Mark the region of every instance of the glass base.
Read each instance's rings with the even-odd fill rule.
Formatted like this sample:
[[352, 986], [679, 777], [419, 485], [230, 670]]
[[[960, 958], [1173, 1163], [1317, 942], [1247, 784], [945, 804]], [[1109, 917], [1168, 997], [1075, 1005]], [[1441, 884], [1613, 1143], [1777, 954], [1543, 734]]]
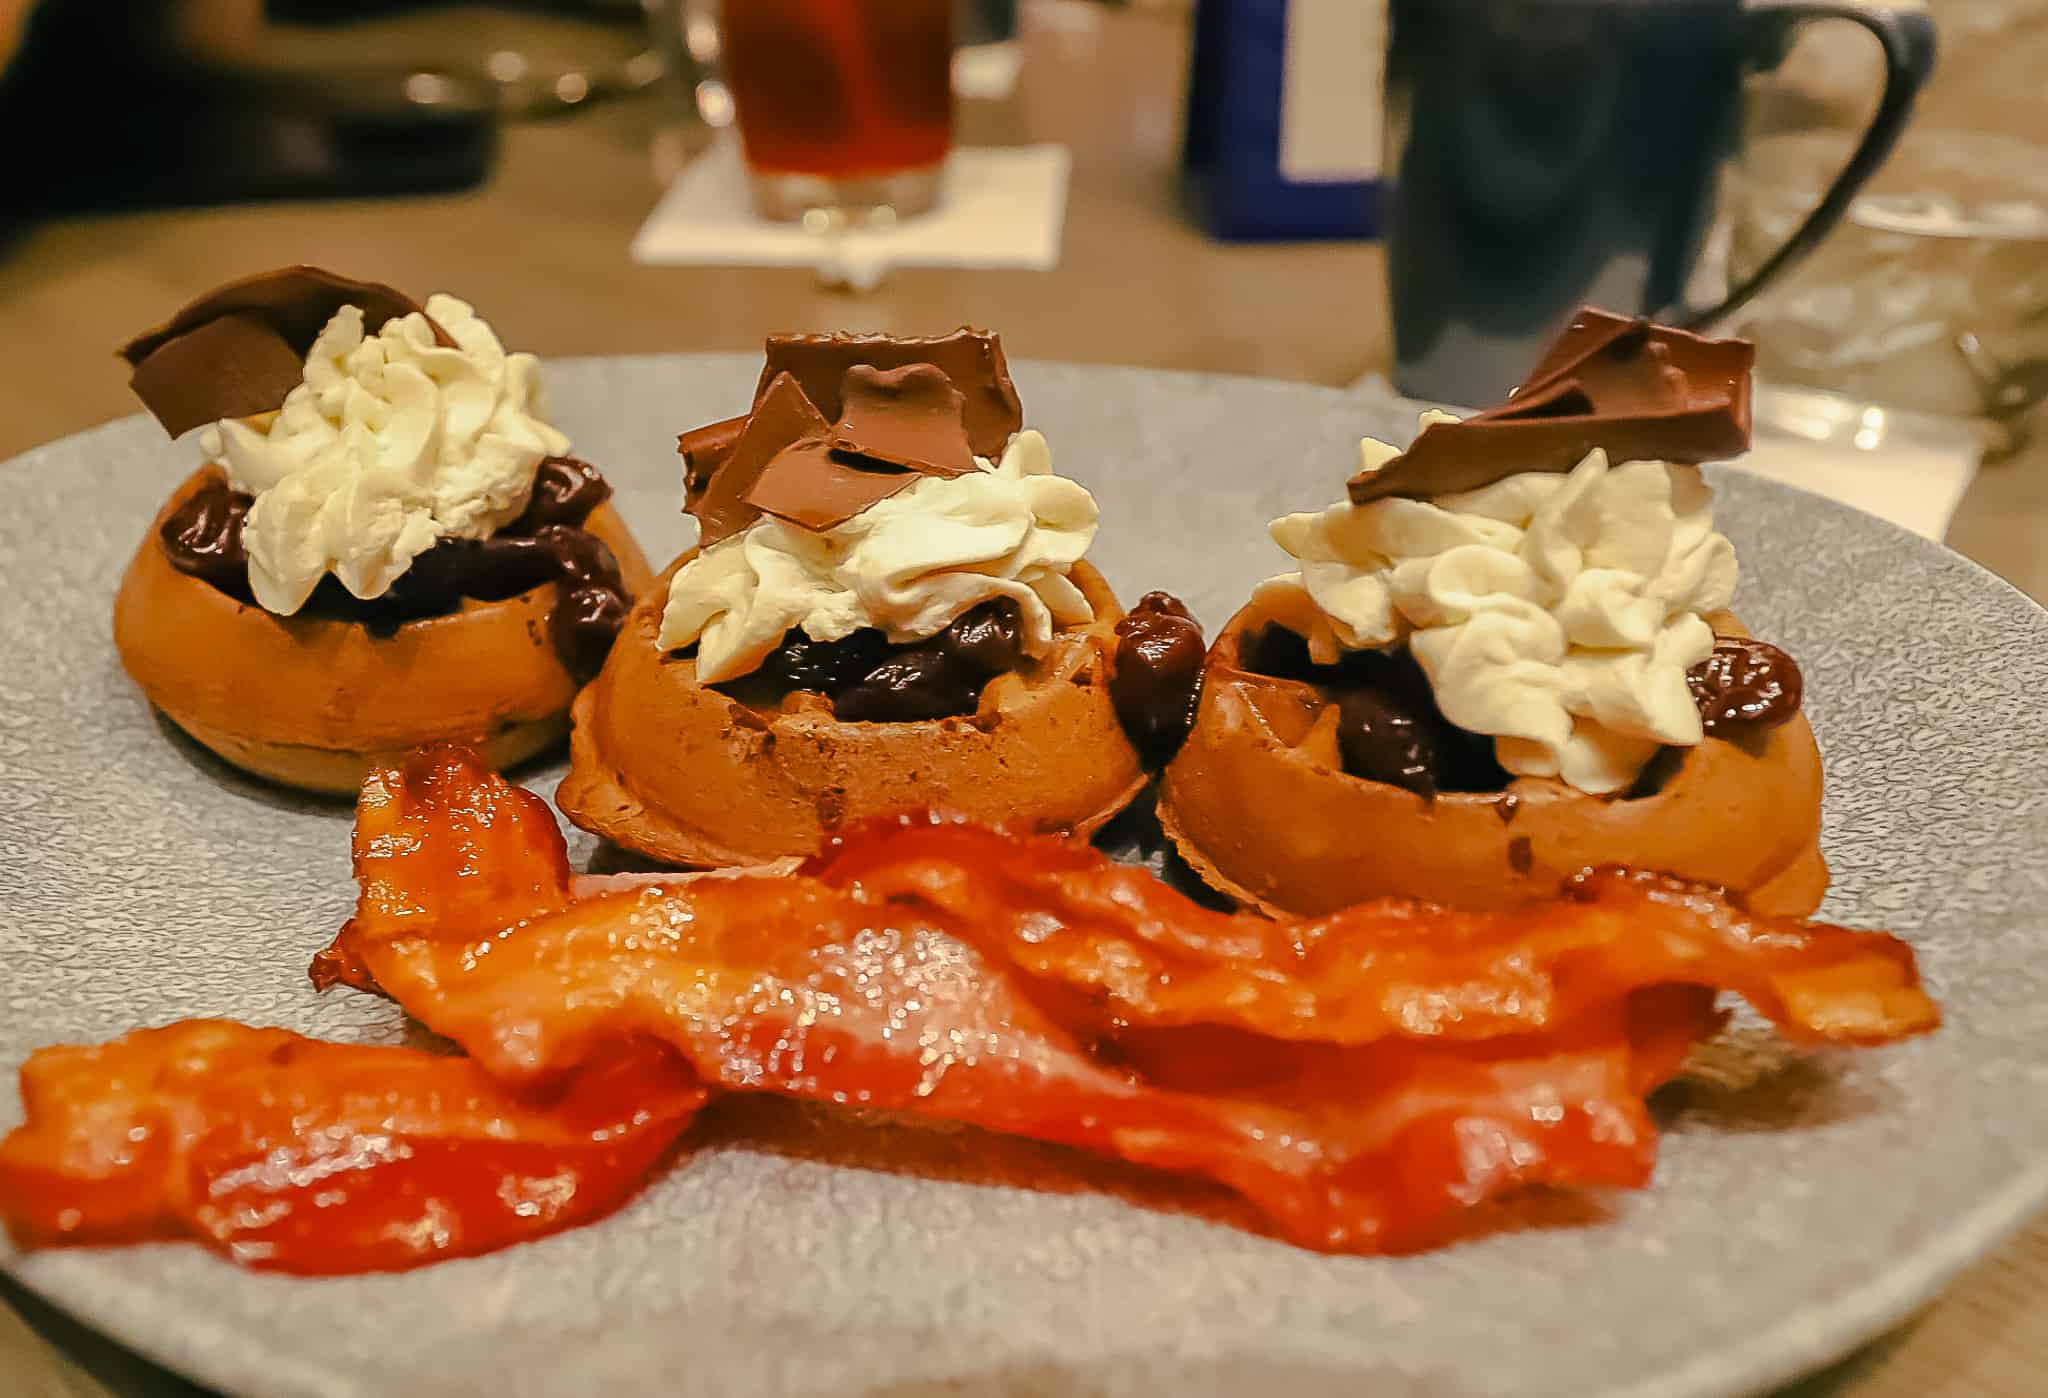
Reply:
[[887, 207], [901, 218], [929, 212], [939, 203], [943, 165], [936, 164], [923, 168], [878, 174], [840, 177], [792, 173], [750, 172], [752, 203], [760, 217], [778, 221], [799, 221], [812, 209], [838, 209], [857, 214]]

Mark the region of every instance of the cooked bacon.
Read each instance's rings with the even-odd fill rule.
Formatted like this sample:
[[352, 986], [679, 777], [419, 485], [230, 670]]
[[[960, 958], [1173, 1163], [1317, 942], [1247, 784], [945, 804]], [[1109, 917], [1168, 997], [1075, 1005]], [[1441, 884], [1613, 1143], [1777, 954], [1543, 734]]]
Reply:
[[1586, 875], [1553, 904], [1486, 917], [1389, 902], [1293, 923], [1211, 913], [1081, 846], [920, 818], [850, 835], [802, 871], [740, 877], [574, 878], [552, 811], [457, 748], [419, 752], [367, 781], [357, 815], [358, 912], [315, 966], [316, 980], [380, 989], [471, 1057], [313, 1044], [287, 1034], [201, 1022], [140, 1033], [102, 1048], [45, 1050], [22, 1071], [30, 1121], [0, 1145], [0, 1210], [26, 1244], [195, 1235], [251, 1264], [317, 1272], [399, 1267], [530, 1237], [615, 1207], [684, 1128], [709, 1088], [778, 1094], [973, 1125], [1216, 1180], [1246, 1198], [1288, 1240], [1330, 1251], [1411, 1251], [1469, 1232], [1477, 1205], [1532, 1185], [1623, 1188], [1648, 1182], [1657, 1137], [1643, 1100], [1719, 1022], [1714, 990], [1737, 989], [1796, 1039], [1866, 1044], [1926, 1030], [1937, 1022], [1906, 947], [1883, 935], [1749, 916], [1716, 893], [1622, 870]]
[[[474, 923], [469, 890], [441, 899], [435, 869], [489, 870], [493, 849], [560, 866], [536, 878], [547, 889], [567, 878], [558, 834], [544, 805], [464, 794], [499, 779], [448, 751], [418, 755], [377, 783], [358, 816], [357, 861], [364, 894], [337, 947], [417, 1017], [505, 1077], [558, 1071], [623, 1033], [666, 1039], [711, 1083], [907, 1112], [1108, 1152], [1141, 1164], [1211, 1174], [1255, 1201], [1287, 1236], [1308, 1246], [1364, 1250], [1420, 1247], [1457, 1231], [1459, 1209], [1522, 1184], [1639, 1185], [1653, 1163], [1654, 1133], [1641, 1099], [1714, 1024], [1704, 935], [1652, 927], [1641, 955], [1620, 955], [1615, 911], [1594, 905], [1576, 940], [1558, 911], [1523, 945], [1511, 919], [1475, 920], [1392, 906], [1321, 942], [1358, 963], [1354, 987], [1384, 966], [1377, 1019], [1334, 1000], [1335, 1034], [1303, 1043], [1321, 984], [1289, 975], [1302, 960], [1278, 925], [1206, 914], [1148, 878], [1056, 841], [1021, 842], [959, 825], [917, 823], [848, 840], [809, 877], [650, 885], [524, 915], [516, 900]], [[1174, 992], [1192, 947], [1208, 950], [1210, 1014]], [[1288, 1016], [1283, 1036], [1243, 1009], [1264, 968]], [[1529, 1014], [1511, 1003], [1575, 957], [1590, 962]], [[1434, 918], [1471, 954], [1408, 962]], [[1443, 990], [1474, 1007], [1468, 1033], [1442, 1032]], [[1807, 1006], [1796, 1025], [1823, 1033], [1830, 1022]], [[1164, 945], [1182, 964], [1145, 963]], [[449, 803], [486, 819], [449, 819]], [[1425, 1009], [1400, 1013], [1403, 992]]]
[[630, 1197], [707, 1096], [672, 1052], [655, 1045], [617, 1044], [570, 1079], [524, 1095], [509, 1090], [468, 1060], [401, 1048], [336, 1045], [221, 1021], [191, 1020], [95, 1046], [44, 1048], [20, 1070], [27, 1122], [0, 1142], [0, 1212], [23, 1247], [193, 1237], [249, 1266], [313, 1274], [392, 1270], [490, 1250], [599, 1217]]
[[1088, 846], [1047, 837], [1018, 839], [957, 822], [919, 817], [844, 835], [809, 871], [872, 902], [916, 901], [1014, 967], [1102, 1000], [1115, 1020], [1157, 1025], [1225, 1024], [1279, 1039], [1354, 1044], [1395, 1036], [1467, 1039], [1546, 1032], [1643, 987], [1675, 983], [1738, 992], [1794, 1041], [1875, 1044], [1930, 1030], [1939, 1024], [1938, 1009], [1920, 986], [1911, 948], [1890, 936], [1745, 912], [1720, 893], [1657, 874], [1610, 868], [1584, 873], [1555, 901], [1505, 913], [1466, 913], [1393, 898], [1319, 917], [1279, 921], [1205, 910], [1142, 870], [1116, 865]]
[[[673, 1043], [705, 1080], [730, 1091], [763, 1091], [957, 1122], [1118, 1155], [1137, 1164], [1210, 1174], [1254, 1200], [1287, 1236], [1310, 1247], [1368, 1250], [1418, 1247], [1437, 1240], [1464, 1206], [1521, 1184], [1640, 1185], [1653, 1165], [1654, 1131], [1644, 1111], [1623, 1006], [1544, 1040], [1498, 1041], [1456, 1053], [1405, 1045], [1268, 1054], [1255, 1078], [1237, 1054], [1238, 1080], [1170, 1090], [1095, 1052], [977, 950], [911, 909], [877, 909], [808, 880], [753, 886], [738, 881], [603, 897], [490, 934], [363, 941], [360, 917], [353, 952], [408, 1011], [507, 1080], [561, 1072], [625, 1034]], [[1156, 1055], [1170, 1065], [1178, 1051], [1161, 1042]]]

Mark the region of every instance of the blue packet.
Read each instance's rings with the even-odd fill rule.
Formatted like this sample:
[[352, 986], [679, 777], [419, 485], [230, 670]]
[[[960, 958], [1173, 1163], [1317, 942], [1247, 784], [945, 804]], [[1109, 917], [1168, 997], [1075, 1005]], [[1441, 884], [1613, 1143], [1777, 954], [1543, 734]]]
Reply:
[[1386, 35], [1386, 0], [1198, 0], [1183, 155], [1184, 185], [1199, 220], [1215, 238], [1227, 240], [1375, 238], [1382, 232], [1386, 184], [1379, 176]]

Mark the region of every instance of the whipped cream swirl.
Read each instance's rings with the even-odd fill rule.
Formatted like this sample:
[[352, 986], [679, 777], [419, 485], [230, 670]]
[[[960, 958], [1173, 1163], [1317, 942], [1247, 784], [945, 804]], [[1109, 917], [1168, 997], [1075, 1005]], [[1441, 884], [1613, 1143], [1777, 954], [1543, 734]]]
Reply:
[[1050, 450], [1041, 434], [1027, 429], [1012, 438], [999, 465], [977, 458], [977, 472], [954, 477], [927, 477], [831, 529], [815, 533], [768, 516], [698, 554], [674, 574], [658, 639], [664, 650], [698, 644], [697, 675], [705, 684], [730, 680], [754, 671], [794, 627], [815, 641], [832, 642], [868, 626], [883, 631], [893, 644], [928, 639], [981, 602], [1010, 597], [1021, 609], [1023, 650], [1032, 657], [1046, 654], [1059, 627], [1087, 622], [1093, 610], [1067, 573], [1083, 558], [1097, 531], [1097, 506], [1088, 491], [1072, 480], [1052, 474]]
[[[1345, 651], [1407, 644], [1425, 673], [1447, 720], [1469, 731], [1493, 736], [1500, 765], [1518, 776], [1555, 777], [1588, 794], [1626, 789], [1660, 746], [1697, 746], [1705, 737], [1685, 671], [1711, 654], [1715, 635], [1705, 616], [1727, 606], [1738, 574], [1732, 544], [1713, 528], [1710, 491], [1694, 468], [1641, 460], [1614, 466], [1595, 448], [1569, 474], [1529, 473], [1432, 501], [1392, 498], [1283, 517], [1271, 525], [1272, 537], [1302, 566], [1262, 585], [1254, 599], [1273, 619], [1302, 634], [1317, 662], [1332, 663]], [[1360, 445], [1365, 469], [1377, 469], [1398, 449], [1369, 439]]]
[[251, 589], [260, 606], [285, 616], [296, 612], [330, 571], [359, 599], [380, 597], [418, 556], [444, 537], [484, 539], [524, 512], [539, 461], [568, 451], [569, 439], [546, 422], [537, 361], [531, 354], [506, 354], [491, 328], [458, 298], [435, 294], [424, 308], [456, 344], [439, 345], [426, 319], [416, 313], [391, 320], [368, 336], [360, 308], [345, 305], [330, 319], [308, 353], [302, 382], [275, 413], [247, 421], [223, 420], [202, 433], [201, 449], [225, 467], [232, 488], [255, 496], [242, 530]]

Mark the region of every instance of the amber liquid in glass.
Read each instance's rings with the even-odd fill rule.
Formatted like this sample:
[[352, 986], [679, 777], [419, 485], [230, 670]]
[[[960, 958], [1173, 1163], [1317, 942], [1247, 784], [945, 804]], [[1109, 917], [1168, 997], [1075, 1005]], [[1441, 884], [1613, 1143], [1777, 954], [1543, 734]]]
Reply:
[[938, 166], [948, 152], [952, 123], [950, 72], [954, 0], [723, 0], [723, 70], [733, 98], [746, 159], [755, 172], [841, 179], [877, 176]]

